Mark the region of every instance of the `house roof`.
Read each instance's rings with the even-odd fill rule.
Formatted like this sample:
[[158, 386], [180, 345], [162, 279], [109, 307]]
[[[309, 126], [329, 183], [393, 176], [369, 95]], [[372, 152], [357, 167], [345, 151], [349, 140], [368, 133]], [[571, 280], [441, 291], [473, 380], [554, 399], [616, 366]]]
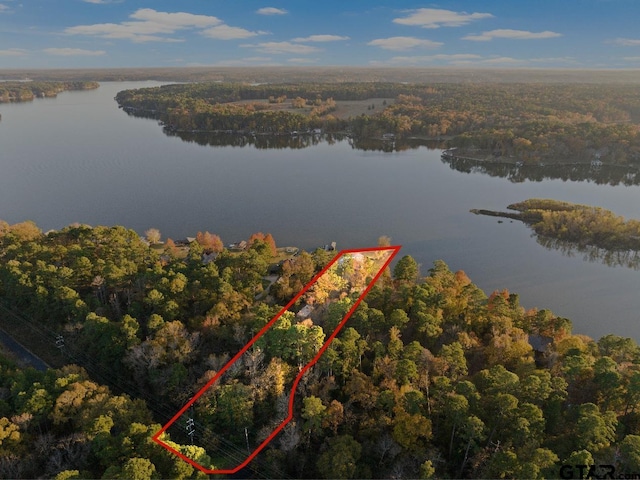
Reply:
[[550, 337], [534, 334], [529, 334], [528, 337], [528, 343], [530, 344], [534, 351], [543, 353], [547, 350], [549, 346], [554, 340]]
[[307, 303], [297, 314], [297, 316], [302, 317], [306, 317], [310, 315], [313, 310], [313, 306], [308, 304]]

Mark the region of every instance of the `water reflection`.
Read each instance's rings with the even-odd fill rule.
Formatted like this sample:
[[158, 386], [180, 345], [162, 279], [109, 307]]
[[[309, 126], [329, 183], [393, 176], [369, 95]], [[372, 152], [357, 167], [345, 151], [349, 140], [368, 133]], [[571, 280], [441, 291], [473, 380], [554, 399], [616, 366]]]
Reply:
[[605, 249], [590, 245], [582, 245], [575, 242], [566, 241], [543, 236], [533, 233], [532, 236], [536, 238], [537, 243], [549, 250], [556, 250], [568, 257], [574, 257], [581, 253], [583, 260], [593, 263], [601, 263], [611, 267], [621, 266], [630, 268], [636, 270], [640, 270], [640, 252], [634, 250], [618, 251]]
[[251, 146], [257, 149], [302, 149], [312, 147], [324, 142], [332, 144], [344, 139], [346, 135], [334, 135], [330, 134], [318, 135], [258, 135], [231, 133], [187, 132], [176, 132], [165, 128], [164, 131], [168, 136], [177, 137], [186, 142], [191, 143], [196, 143], [203, 146], [224, 147], [246, 147]]
[[258, 149], [302, 149], [312, 147], [324, 143], [331, 145], [346, 140], [354, 150], [387, 152], [388, 153], [405, 151], [419, 148], [423, 146], [432, 149], [442, 148], [442, 145], [437, 142], [418, 139], [386, 140], [374, 138], [356, 139], [345, 133], [326, 133], [320, 134], [302, 133], [286, 135], [265, 135], [242, 132], [238, 133], [213, 132], [179, 132], [164, 128], [165, 134], [179, 138], [186, 142], [199, 144], [203, 146], [224, 147], [228, 146], [237, 147], [244, 147], [251, 146]]
[[542, 182], [543, 180], [556, 179], [579, 182], [587, 181], [602, 185], [623, 185], [627, 186], [640, 185], [640, 172], [637, 167], [621, 166], [609, 166], [605, 165], [597, 167], [585, 164], [546, 165], [542, 166], [534, 165], [519, 165], [501, 162], [493, 162], [443, 155], [441, 158], [442, 162], [449, 165], [451, 169], [465, 173], [479, 173], [497, 177], [505, 178], [514, 183], [521, 183], [527, 181]]

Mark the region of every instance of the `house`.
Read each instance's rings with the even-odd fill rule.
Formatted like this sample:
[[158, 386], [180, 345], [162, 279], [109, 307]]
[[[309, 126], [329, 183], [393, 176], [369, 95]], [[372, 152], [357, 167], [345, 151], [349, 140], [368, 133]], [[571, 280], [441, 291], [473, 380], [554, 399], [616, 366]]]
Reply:
[[395, 140], [395, 134], [391, 133], [384, 133], [382, 137], [383, 140]]
[[365, 256], [361, 253], [353, 253], [352, 256], [354, 262], [360, 263], [364, 262], [365, 258]]
[[549, 359], [548, 353], [550, 345], [553, 343], [553, 338], [547, 336], [535, 334], [528, 334], [528, 342], [532, 349], [534, 354], [534, 360], [536, 365], [540, 367], [546, 365], [548, 365]]
[[320, 247], [326, 251], [335, 251], [336, 249], [336, 243], [335, 241], [328, 244], [326, 244], [322, 247]]
[[334, 241], [329, 244], [326, 244], [317, 248], [327, 251], [335, 251], [336, 249], [337, 243]]
[[208, 264], [213, 262], [216, 258], [218, 254], [215, 252], [210, 252], [212, 253], [206, 254], [206, 253], [202, 255], [202, 263], [204, 264]]
[[281, 260], [281, 262], [270, 264], [268, 268], [268, 275], [280, 275], [282, 272], [282, 266], [283, 262]]
[[549, 346], [553, 341], [553, 338], [547, 336], [534, 334], [528, 334], [528, 342], [534, 351], [535, 352], [544, 354], [547, 350]]
[[602, 153], [599, 152], [595, 153], [594, 157], [591, 161], [591, 166], [594, 167], [599, 167], [603, 165], [603, 163], [601, 160], [601, 154]]
[[175, 245], [181, 247], [186, 247], [197, 240], [193, 237], [186, 237], [185, 239], [175, 240]]
[[312, 129], [311, 133], [315, 135], [317, 135], [322, 134], [322, 130], [319, 128], [316, 128]]
[[313, 306], [309, 304], [307, 304], [295, 315], [298, 317], [304, 319], [304, 318], [308, 318], [309, 316], [313, 311]]

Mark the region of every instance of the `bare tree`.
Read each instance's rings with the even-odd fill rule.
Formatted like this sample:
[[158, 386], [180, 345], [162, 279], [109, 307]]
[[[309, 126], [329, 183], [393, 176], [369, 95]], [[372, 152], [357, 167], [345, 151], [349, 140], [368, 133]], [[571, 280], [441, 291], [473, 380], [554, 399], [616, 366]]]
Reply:
[[155, 228], [149, 228], [145, 233], [146, 238], [148, 242], [152, 244], [156, 244], [160, 242], [161, 236], [161, 234], [159, 230]]

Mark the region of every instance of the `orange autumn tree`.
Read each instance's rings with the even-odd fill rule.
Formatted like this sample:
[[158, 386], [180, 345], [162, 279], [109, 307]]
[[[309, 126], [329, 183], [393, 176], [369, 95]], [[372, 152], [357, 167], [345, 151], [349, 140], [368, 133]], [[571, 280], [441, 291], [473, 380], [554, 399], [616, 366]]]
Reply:
[[196, 238], [197, 243], [201, 245], [205, 253], [210, 253], [214, 252], [219, 253], [223, 250], [224, 246], [222, 240], [218, 235], [212, 234], [207, 231], [203, 232], [205, 233], [199, 232], [197, 233]]
[[275, 241], [273, 237], [270, 233], [264, 234], [262, 232], [258, 232], [251, 235], [248, 242], [250, 247], [257, 241], [262, 241], [267, 245], [272, 256], [274, 256], [277, 254]]

